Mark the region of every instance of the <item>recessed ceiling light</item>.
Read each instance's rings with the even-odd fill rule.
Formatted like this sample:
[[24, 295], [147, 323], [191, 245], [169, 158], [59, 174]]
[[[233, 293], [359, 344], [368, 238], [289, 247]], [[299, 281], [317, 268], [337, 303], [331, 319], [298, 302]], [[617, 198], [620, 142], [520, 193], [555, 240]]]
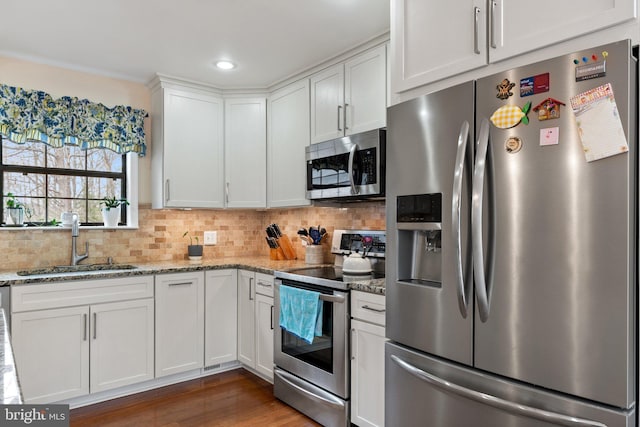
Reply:
[[229, 70], [235, 68], [235, 64], [229, 61], [225, 60], [220, 60], [215, 63], [215, 66], [220, 69], [225, 70]]

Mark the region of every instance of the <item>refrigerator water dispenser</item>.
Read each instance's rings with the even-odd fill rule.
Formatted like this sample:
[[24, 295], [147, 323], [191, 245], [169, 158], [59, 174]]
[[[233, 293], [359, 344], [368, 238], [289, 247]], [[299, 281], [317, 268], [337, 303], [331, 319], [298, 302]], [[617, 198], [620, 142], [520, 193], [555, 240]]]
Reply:
[[429, 194], [398, 196], [397, 203], [398, 254], [397, 258], [398, 266], [398, 276], [399, 281], [441, 288], [442, 278], [442, 227], [441, 223], [442, 213], [442, 193]]

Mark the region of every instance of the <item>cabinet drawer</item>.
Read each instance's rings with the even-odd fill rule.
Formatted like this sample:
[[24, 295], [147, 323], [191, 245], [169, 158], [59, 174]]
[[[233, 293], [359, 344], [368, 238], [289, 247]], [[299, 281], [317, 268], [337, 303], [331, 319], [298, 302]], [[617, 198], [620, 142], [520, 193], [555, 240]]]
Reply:
[[274, 276], [261, 273], [255, 273], [255, 280], [256, 284], [255, 293], [263, 295], [273, 297], [274, 293]]
[[16, 312], [83, 305], [153, 297], [154, 293], [153, 285], [154, 281], [153, 276], [131, 276], [131, 277], [76, 281], [57, 282], [42, 284], [17, 285], [11, 287], [12, 312]]
[[355, 319], [363, 320], [369, 322], [383, 326], [385, 326], [385, 321], [386, 299], [384, 295], [370, 293], [359, 291], [352, 291], [351, 296], [351, 316]]

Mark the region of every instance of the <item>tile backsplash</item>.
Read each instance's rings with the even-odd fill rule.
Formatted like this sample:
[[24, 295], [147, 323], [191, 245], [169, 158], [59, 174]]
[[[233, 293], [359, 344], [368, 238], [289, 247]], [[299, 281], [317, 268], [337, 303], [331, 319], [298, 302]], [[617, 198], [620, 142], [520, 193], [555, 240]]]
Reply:
[[[330, 238], [334, 229], [385, 229], [385, 202], [368, 202], [366, 203], [348, 204], [343, 207], [314, 207], [260, 210], [156, 210], [142, 205], [139, 210], [139, 228], [135, 230], [122, 230], [82, 229], [78, 241], [78, 252], [84, 252], [84, 241], [89, 243], [89, 258], [82, 263], [101, 263], [111, 256], [116, 263], [141, 263], [187, 259], [188, 238], [182, 236], [186, 232], [203, 240], [203, 232], [210, 230], [217, 231], [218, 245], [204, 247], [204, 258], [268, 255], [269, 251], [265, 238], [265, 227], [274, 222], [279, 225], [283, 233], [290, 237], [299, 259], [304, 259], [304, 249], [296, 232], [300, 227], [308, 228], [312, 225], [326, 227]], [[0, 270], [16, 270], [28, 268], [69, 264], [71, 247], [70, 229], [46, 230], [28, 229], [6, 230], [0, 233], [0, 252], [4, 255]], [[326, 261], [330, 262], [330, 239], [323, 244]]]

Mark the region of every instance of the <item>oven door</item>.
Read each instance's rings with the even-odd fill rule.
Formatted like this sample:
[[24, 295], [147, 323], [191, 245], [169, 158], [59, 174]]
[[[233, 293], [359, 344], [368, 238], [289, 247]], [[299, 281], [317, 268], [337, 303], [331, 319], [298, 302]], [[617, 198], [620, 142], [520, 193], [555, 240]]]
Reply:
[[276, 279], [274, 299], [276, 318], [280, 324], [280, 286], [283, 285], [321, 292], [320, 298], [323, 304], [323, 319], [322, 336], [315, 337], [311, 344], [286, 331], [280, 327], [276, 328], [274, 347], [274, 361], [276, 366], [334, 394], [345, 399], [349, 398], [348, 343], [349, 293], [283, 279]]

